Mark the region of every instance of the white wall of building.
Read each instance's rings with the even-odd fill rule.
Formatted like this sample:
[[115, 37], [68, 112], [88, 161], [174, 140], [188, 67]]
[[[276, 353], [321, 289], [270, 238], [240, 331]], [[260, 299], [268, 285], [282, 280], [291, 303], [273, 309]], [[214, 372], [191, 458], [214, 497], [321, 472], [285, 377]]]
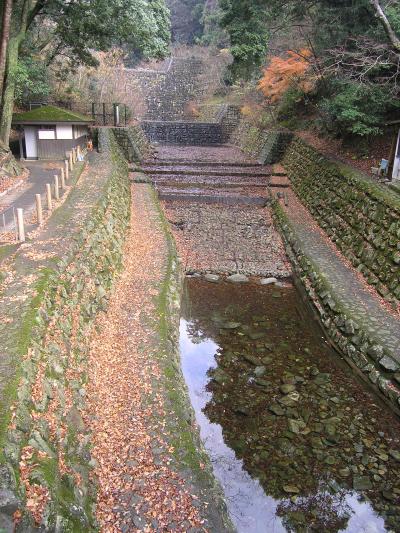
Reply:
[[41, 139], [48, 140], [54, 140], [55, 138], [55, 131], [53, 130], [38, 129], [38, 139], [41, 140]]
[[61, 124], [57, 124], [56, 127], [57, 139], [73, 139], [73, 134], [72, 125]]
[[396, 148], [395, 155], [393, 170], [392, 177], [393, 180], [400, 180], [400, 130], [399, 130]]
[[24, 126], [25, 135], [26, 155], [27, 158], [38, 158], [37, 143], [37, 126]]

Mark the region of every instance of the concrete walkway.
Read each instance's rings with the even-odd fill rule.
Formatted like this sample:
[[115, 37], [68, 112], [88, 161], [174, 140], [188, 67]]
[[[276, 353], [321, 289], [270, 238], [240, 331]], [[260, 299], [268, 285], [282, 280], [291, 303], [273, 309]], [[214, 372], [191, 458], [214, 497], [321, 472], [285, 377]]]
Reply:
[[[60, 171], [64, 164], [62, 161], [31, 161], [23, 163], [30, 172], [29, 177], [18, 186], [0, 197], [0, 237], [3, 232], [15, 231], [13, 208], [24, 208], [25, 222], [29, 231], [30, 223], [35, 206], [35, 194], [42, 194], [42, 201], [44, 203], [46, 187], [46, 183], [53, 183], [55, 174], [60, 175]], [[60, 190], [60, 196], [62, 195]]]
[[381, 343], [389, 349], [396, 360], [400, 363], [400, 317], [394, 312], [389, 311], [387, 306], [375, 291], [351, 265], [317, 224], [309, 212], [301, 203], [292, 190], [288, 190], [288, 205], [284, 206], [282, 201], [282, 206], [291, 222], [295, 233], [302, 245], [302, 249], [324, 275], [325, 279], [334, 289], [336, 295], [352, 316], [370, 332], [371, 338], [382, 339]]

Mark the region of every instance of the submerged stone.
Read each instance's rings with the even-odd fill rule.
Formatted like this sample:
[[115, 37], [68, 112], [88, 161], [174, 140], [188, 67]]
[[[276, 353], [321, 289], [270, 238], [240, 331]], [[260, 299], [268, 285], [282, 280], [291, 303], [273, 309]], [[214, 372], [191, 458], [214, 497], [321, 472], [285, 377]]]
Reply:
[[278, 400], [281, 404], [286, 406], [289, 407], [294, 407], [297, 403], [299, 400], [300, 396], [298, 392], [294, 390], [294, 392], [287, 394], [289, 395], [284, 396]]
[[277, 278], [273, 277], [269, 277], [267, 278], [263, 278], [260, 280], [260, 284], [263, 285], [268, 285], [277, 283]]
[[251, 340], [257, 340], [263, 338], [266, 334], [266, 332], [249, 332], [248, 335]]
[[297, 494], [301, 491], [300, 490], [297, 486], [293, 485], [285, 485], [284, 484], [283, 489], [286, 493], [293, 494]]
[[368, 490], [372, 488], [372, 483], [369, 477], [367, 476], [361, 476], [355, 475], [353, 478], [353, 488], [356, 490]]
[[254, 373], [257, 377], [261, 377], [265, 374], [266, 370], [266, 367], [264, 366], [257, 366], [254, 371]]
[[213, 381], [214, 381], [219, 384], [223, 384], [228, 378], [227, 374], [222, 370], [219, 368], [218, 368], [213, 371], [212, 376]]
[[278, 404], [272, 404], [269, 408], [270, 411], [277, 416], [282, 416], [286, 413], [285, 412]]
[[227, 277], [227, 281], [233, 283], [246, 283], [250, 280], [249, 279], [246, 275], [237, 273], [238, 274], [234, 274]]
[[388, 356], [384, 356], [379, 362], [382, 367], [386, 370], [390, 371], [395, 372], [399, 369], [399, 364], [390, 357]]
[[244, 354], [243, 357], [246, 361], [254, 365], [255, 366], [261, 366], [261, 361], [258, 357], [248, 354]]
[[287, 394], [292, 392], [296, 389], [294, 385], [288, 384], [284, 384], [280, 386], [280, 390], [283, 394]]
[[228, 322], [221, 324], [221, 328], [224, 329], [235, 329], [239, 328], [241, 324], [239, 322], [235, 322], [231, 321], [232, 322]]
[[205, 280], [212, 283], [218, 283], [221, 277], [215, 274], [206, 274], [204, 277]]
[[388, 452], [391, 457], [395, 459], [395, 460], [400, 462], [400, 452], [392, 449]]
[[301, 431], [305, 429], [306, 425], [303, 421], [300, 420], [290, 419], [288, 421], [288, 426], [290, 431], [296, 434], [300, 433]]

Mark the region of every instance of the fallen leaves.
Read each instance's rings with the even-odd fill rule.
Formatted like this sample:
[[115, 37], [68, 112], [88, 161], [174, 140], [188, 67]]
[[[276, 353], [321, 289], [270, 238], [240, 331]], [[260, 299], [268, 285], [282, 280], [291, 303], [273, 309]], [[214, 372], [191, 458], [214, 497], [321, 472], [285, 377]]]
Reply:
[[102, 532], [113, 533], [138, 530], [185, 531], [191, 527], [202, 530], [202, 520], [198, 509], [193, 506], [193, 497], [184, 480], [172, 466], [174, 448], [170, 445], [166, 425], [167, 412], [164, 405], [161, 376], [158, 360], [157, 310], [154, 300], [166, 266], [167, 249], [157, 210], [153, 204], [148, 186], [134, 185], [131, 227], [125, 250], [124, 270], [114, 292], [107, 313], [98, 318], [97, 325], [100, 333], [93, 336], [89, 358], [90, 378], [87, 388], [88, 407], [85, 418], [92, 431], [92, 456], [96, 462], [95, 473], [98, 479], [97, 517]]

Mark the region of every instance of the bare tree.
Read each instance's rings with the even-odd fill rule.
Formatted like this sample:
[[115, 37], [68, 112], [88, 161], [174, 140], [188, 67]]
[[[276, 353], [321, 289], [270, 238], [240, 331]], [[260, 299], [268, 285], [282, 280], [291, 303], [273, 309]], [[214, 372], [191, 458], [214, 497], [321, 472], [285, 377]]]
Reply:
[[378, 43], [373, 39], [366, 37], [354, 37], [346, 40], [342, 45], [326, 51], [326, 57], [323, 69], [323, 74], [343, 76], [362, 84], [372, 84], [386, 87], [390, 93], [394, 96], [400, 95], [400, 55], [394, 50], [392, 46], [386, 43]]

